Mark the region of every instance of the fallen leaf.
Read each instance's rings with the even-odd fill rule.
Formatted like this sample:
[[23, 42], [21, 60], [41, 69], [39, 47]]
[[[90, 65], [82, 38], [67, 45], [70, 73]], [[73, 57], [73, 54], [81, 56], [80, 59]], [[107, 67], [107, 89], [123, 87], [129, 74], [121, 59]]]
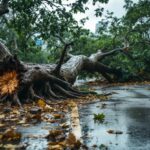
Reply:
[[19, 149], [17, 150], [21, 149], [24, 149], [28, 146], [23, 144], [15, 145], [11, 144], [7, 144], [5, 145], [0, 145], [0, 150], [2, 148], [3, 149], [10, 150], [14, 150]]
[[45, 108], [44, 106], [44, 111], [48, 111], [52, 112], [56, 110], [52, 107], [46, 104]]
[[107, 132], [110, 134], [123, 134], [123, 132], [118, 130], [114, 131], [116, 130], [108, 130]]
[[113, 134], [114, 132], [114, 130], [109, 130], [107, 131], [109, 134]]
[[69, 133], [68, 138], [66, 140], [66, 144], [69, 148], [74, 149], [79, 149], [81, 146], [81, 142], [80, 141], [76, 139], [75, 135], [73, 133]]
[[66, 123], [64, 123], [59, 125], [63, 128], [69, 128], [69, 125]]
[[43, 99], [39, 99], [37, 103], [39, 107], [44, 109], [46, 105], [45, 101]]
[[2, 136], [1, 140], [5, 141], [9, 141], [20, 140], [21, 138], [21, 133], [16, 132], [14, 129], [7, 129], [2, 135]]
[[49, 145], [48, 150], [64, 150], [63, 146], [59, 145]]
[[61, 114], [53, 114], [54, 118], [55, 119], [59, 119], [63, 117], [63, 115]]
[[4, 113], [3, 115], [2, 113], [0, 116], [0, 119], [4, 119], [5, 117]]
[[19, 111], [15, 109], [16, 110], [14, 110], [10, 113], [17, 115], [15, 114], [20, 115], [20, 112]]
[[19, 124], [25, 124], [26, 122], [26, 118], [23, 118], [22, 120], [17, 123]]
[[70, 145], [74, 145], [76, 142], [76, 138], [74, 134], [73, 133], [69, 133], [68, 137], [66, 141], [67, 144]]
[[55, 137], [60, 135], [64, 133], [63, 132], [62, 130], [53, 130], [49, 131], [49, 133], [48, 137], [56, 138]]
[[6, 124], [0, 124], [0, 128], [3, 128], [5, 125]]

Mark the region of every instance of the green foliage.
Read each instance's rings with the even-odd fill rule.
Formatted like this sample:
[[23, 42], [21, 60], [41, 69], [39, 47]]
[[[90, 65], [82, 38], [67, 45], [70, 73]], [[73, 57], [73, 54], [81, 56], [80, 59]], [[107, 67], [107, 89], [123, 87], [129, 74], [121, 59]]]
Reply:
[[103, 52], [111, 50], [117, 47], [129, 47], [129, 49], [124, 51], [127, 55], [123, 53], [122, 53], [105, 58], [102, 62], [110, 67], [122, 70], [123, 74], [123, 79], [121, 80], [141, 80], [150, 79], [150, 74], [149, 76], [150, 71], [149, 66], [150, 62], [149, 57], [150, 59], [150, 29], [149, 31], [150, 23], [150, 2], [147, 0], [141, 0], [137, 3], [132, 3], [134, 2], [130, 0], [126, 0], [126, 4], [125, 7], [127, 11], [126, 15], [121, 18], [114, 17], [112, 12], [107, 12], [106, 18], [102, 19], [99, 23], [99, 27], [98, 34], [96, 37], [89, 36], [82, 38], [78, 39], [80, 40], [79, 44], [77, 44], [75, 48], [75, 52], [78, 52], [79, 47], [82, 47], [82, 52], [80, 52], [89, 56], [90, 54], [94, 52], [98, 49], [101, 49]]
[[94, 121], [97, 121], [103, 123], [105, 119], [105, 115], [102, 113], [98, 113], [100, 114], [94, 114]]
[[[0, 18], [1, 26], [6, 26], [0, 32], [7, 32], [7, 35], [1, 34], [0, 38], [8, 44], [10, 49], [12, 49], [12, 52], [16, 53], [24, 60], [29, 61], [32, 56], [33, 51], [29, 51], [36, 45], [33, 43], [35, 38], [40, 38], [47, 42], [48, 49], [52, 54], [59, 46], [59, 49], [63, 47], [64, 42], [73, 41], [79, 38], [82, 33], [82, 28], [78, 24], [78, 22], [74, 19], [73, 14], [78, 13], [85, 13], [89, 8], [85, 6], [90, 0], [76, 0], [73, 2], [58, 0], [12, 0], [14, 1], [9, 1], [9, 5], [10, 13]], [[93, 4], [97, 10], [97, 14], [102, 13], [103, 9], [97, 9], [96, 4], [101, 3], [107, 3], [109, 0], [92, 0]], [[80, 21], [84, 24], [87, 19], [83, 19]], [[14, 36], [10, 38], [8, 33], [12, 34]], [[37, 47], [37, 51], [39, 52], [39, 47]], [[49, 56], [49, 60], [53, 60]], [[41, 51], [42, 54], [42, 48]], [[31, 57], [30, 55], [31, 52]]]

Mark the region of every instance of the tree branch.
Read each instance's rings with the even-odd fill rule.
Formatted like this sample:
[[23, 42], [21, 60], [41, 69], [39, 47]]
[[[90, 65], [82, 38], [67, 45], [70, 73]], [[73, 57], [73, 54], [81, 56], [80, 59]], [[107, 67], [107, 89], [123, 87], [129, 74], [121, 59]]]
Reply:
[[53, 72], [56, 76], [59, 76], [60, 74], [60, 70], [62, 65], [64, 61], [64, 60], [68, 47], [72, 45], [74, 43], [72, 42], [65, 44], [64, 49], [63, 48], [62, 53], [59, 61], [57, 66], [56, 67]]
[[112, 50], [108, 52], [103, 53], [100, 49], [97, 53], [91, 55], [89, 58], [93, 61], [100, 61], [106, 57], [112, 55], [117, 52], [119, 51], [123, 51], [125, 49], [123, 48], [117, 48]]

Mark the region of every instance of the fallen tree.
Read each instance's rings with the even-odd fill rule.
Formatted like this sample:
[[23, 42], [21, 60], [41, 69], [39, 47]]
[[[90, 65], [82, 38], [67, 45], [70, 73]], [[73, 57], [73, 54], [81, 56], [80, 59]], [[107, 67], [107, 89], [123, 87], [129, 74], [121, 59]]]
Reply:
[[8, 101], [19, 104], [21, 107], [21, 103], [28, 102], [38, 99], [45, 99], [47, 103], [51, 100], [55, 100], [69, 98], [67, 97], [73, 98], [77, 98], [85, 94], [84, 92], [80, 92], [72, 87], [78, 75], [83, 71], [92, 73], [97, 72], [102, 74], [107, 80], [111, 82], [112, 80], [111, 76], [108, 75], [111, 74], [117, 78], [115, 79], [120, 79], [122, 75], [120, 70], [115, 69], [104, 65], [104, 64], [100, 63], [101, 60], [110, 55], [112, 55], [116, 52], [121, 51], [122, 53], [125, 49], [119, 48], [106, 53], [99, 51], [97, 53], [93, 54], [89, 57], [82, 55], [75, 56], [69, 54], [69, 58], [64, 64], [63, 62], [65, 54], [61, 59], [61, 64], [58, 65], [54, 64], [29, 64], [19, 61], [17, 57], [12, 55], [4, 44], [0, 43], [0, 101]]
[[[17, 57], [12, 55], [5, 45], [0, 42], [0, 102], [10, 101], [12, 103], [18, 103], [21, 107], [21, 103], [28, 102], [38, 99], [45, 99], [46, 102], [49, 103], [49, 100], [53, 100], [64, 99], [69, 97], [72, 98], [77, 98], [85, 94], [84, 92], [80, 92], [72, 87], [78, 75], [83, 71], [92, 73], [97, 72], [101, 74], [110, 82], [113, 82], [111, 75], [115, 76], [116, 81], [117, 80], [121, 79], [122, 75], [121, 71], [107, 66], [99, 62], [104, 58], [117, 52], [124, 52], [124, 48], [118, 48], [108, 52], [104, 53], [100, 51], [94, 54], [89, 57], [82, 55], [75, 56], [69, 54], [66, 62], [64, 62], [67, 50], [67, 48], [73, 43], [65, 44], [62, 55], [58, 64], [28, 64], [20, 61]], [[0, 4], [0, 16], [8, 12], [8, 8], [9, 0], [2, 0]]]

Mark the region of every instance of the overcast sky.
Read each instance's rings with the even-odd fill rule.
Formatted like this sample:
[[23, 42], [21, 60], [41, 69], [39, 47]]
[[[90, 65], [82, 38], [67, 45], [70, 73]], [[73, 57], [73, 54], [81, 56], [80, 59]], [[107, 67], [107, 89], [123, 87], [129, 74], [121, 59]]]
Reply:
[[[84, 27], [88, 29], [90, 29], [90, 31], [95, 32], [95, 27], [97, 22], [101, 20], [101, 17], [98, 17], [98, 18], [94, 16], [94, 12], [95, 14], [94, 9], [95, 9], [93, 5], [92, 7], [92, 3], [89, 2], [87, 5], [89, 8], [88, 12], [87, 10], [85, 14], [79, 14], [75, 15], [75, 17], [78, 21], [83, 18], [87, 16], [89, 17], [89, 20], [85, 23]], [[103, 6], [105, 11], [108, 10], [114, 12], [114, 15], [118, 17], [120, 17], [124, 15], [125, 13], [125, 9], [123, 7], [125, 3], [124, 4], [124, 0], [108, 0], [110, 1], [106, 4], [100, 4], [100, 6]], [[139, 0], [133, 0], [133, 2], [137, 2]], [[104, 13], [105, 15], [105, 12]]]

